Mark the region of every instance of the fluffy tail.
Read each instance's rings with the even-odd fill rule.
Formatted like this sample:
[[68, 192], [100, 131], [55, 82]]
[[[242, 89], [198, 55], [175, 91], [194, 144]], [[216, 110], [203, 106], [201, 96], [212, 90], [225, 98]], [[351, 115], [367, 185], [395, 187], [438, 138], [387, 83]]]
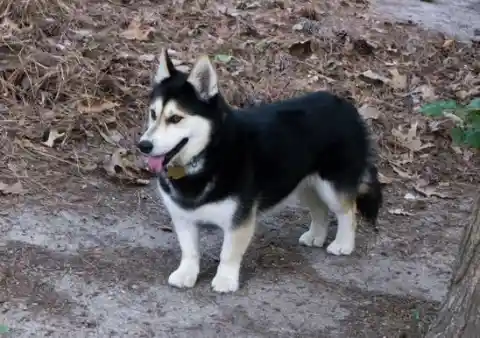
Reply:
[[376, 232], [379, 230], [376, 227], [376, 222], [379, 211], [383, 201], [382, 190], [382, 186], [378, 179], [378, 171], [374, 165], [370, 165], [363, 178], [358, 190], [358, 194], [356, 200], [357, 208], [361, 215], [365, 219], [374, 226]]

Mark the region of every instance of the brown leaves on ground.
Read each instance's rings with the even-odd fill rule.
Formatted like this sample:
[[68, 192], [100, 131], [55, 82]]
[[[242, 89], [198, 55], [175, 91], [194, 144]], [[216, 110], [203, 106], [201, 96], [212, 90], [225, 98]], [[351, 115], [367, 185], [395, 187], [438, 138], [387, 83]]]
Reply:
[[105, 101], [103, 102], [90, 105], [79, 104], [78, 107], [79, 112], [87, 114], [95, 114], [103, 112], [109, 110], [113, 109], [119, 106], [119, 104], [114, 102], [109, 101]]
[[389, 84], [395, 89], [403, 90], [407, 88], [407, 76], [399, 73], [398, 69], [394, 68], [389, 70], [391, 77]]
[[154, 28], [149, 26], [147, 27], [142, 27], [142, 24], [137, 20], [133, 20], [129, 25], [127, 29], [121, 33], [120, 32], [120, 36], [126, 39], [130, 40], [147, 41], [151, 39], [152, 35], [152, 34], [155, 30]]
[[370, 119], [375, 120], [379, 118], [381, 114], [379, 110], [376, 108], [367, 104], [364, 104], [359, 108], [359, 112], [362, 116], [364, 119], [368, 120]]
[[26, 191], [23, 187], [22, 183], [18, 181], [18, 182], [11, 184], [7, 184], [3, 182], [0, 181], [0, 194], [9, 195], [7, 194], [16, 195], [21, 195], [25, 193]]
[[403, 210], [405, 209], [400, 208], [396, 208], [394, 209], [389, 209], [388, 212], [393, 215], [408, 216], [413, 216], [414, 214], [410, 212]]
[[435, 146], [431, 143], [424, 143], [421, 139], [417, 133], [418, 129], [418, 121], [411, 124], [409, 130], [405, 132], [400, 129], [392, 129], [392, 135], [396, 138], [400, 145], [406, 148], [412, 152], [418, 152], [422, 150]]
[[401, 90], [405, 90], [407, 87], [407, 76], [399, 73], [398, 69], [394, 68], [388, 70], [390, 77], [384, 76], [371, 70], [368, 70], [360, 74], [359, 73], [359, 78], [367, 82], [377, 85], [387, 84], [388, 85], [395, 89]]
[[144, 170], [144, 166], [141, 161], [125, 148], [118, 148], [109, 156], [104, 160], [103, 168], [108, 176], [108, 177], [121, 180], [130, 183], [141, 185], [147, 185], [149, 182], [149, 178], [147, 175], [148, 171]]
[[49, 129], [44, 136], [44, 140], [45, 139], [42, 143], [48, 147], [53, 147], [56, 140], [57, 141], [59, 139], [64, 137], [65, 135], [65, 133], [63, 132], [59, 132], [55, 129]]
[[27, 1], [15, 0], [2, 0], [0, 3], [0, 14], [5, 18], [12, 19], [16, 24], [24, 26], [34, 22], [40, 21], [41, 19], [48, 18], [54, 18], [66, 15], [72, 11], [73, 7], [68, 0], [31, 0]]
[[[445, 128], [425, 123], [425, 118], [417, 113], [419, 105], [445, 96], [466, 100], [480, 92], [478, 46], [465, 46], [445, 37], [435, 37], [414, 27], [379, 21], [370, 17], [365, 5], [355, 2], [319, 2], [312, 6], [290, 1], [240, 2], [222, 5], [208, 1], [155, 2], [151, 1], [118, 3], [114, 1], [105, 2], [56, 0], [24, 1], [20, 7], [15, 0], [0, 1], [0, 36], [0, 155], [8, 158], [25, 157], [40, 164], [32, 165], [29, 174], [44, 178], [46, 170], [60, 164], [76, 168], [64, 175], [92, 173], [105, 154], [111, 154], [103, 167], [102, 174], [143, 185], [145, 174], [141, 161], [135, 158], [134, 143], [144, 126], [150, 85], [160, 47], [167, 47], [176, 67], [187, 71], [198, 56], [205, 53], [214, 58], [223, 94], [233, 106], [246, 106], [295, 96], [307, 91], [330, 90], [357, 103], [360, 113], [367, 122], [378, 145], [383, 169], [382, 183], [395, 185], [399, 182], [415, 182], [427, 162], [445, 182], [453, 171], [474, 182], [475, 156], [446, 144]], [[448, 167], [433, 155], [439, 147], [453, 159]], [[0, 167], [0, 174], [12, 175], [9, 170]], [[425, 196], [434, 196], [431, 190], [423, 188]]]
[[416, 182], [414, 186], [414, 190], [419, 193], [426, 197], [436, 197], [444, 199], [450, 197], [445, 193], [441, 193], [443, 192], [439, 191], [439, 186], [422, 179], [421, 179]]

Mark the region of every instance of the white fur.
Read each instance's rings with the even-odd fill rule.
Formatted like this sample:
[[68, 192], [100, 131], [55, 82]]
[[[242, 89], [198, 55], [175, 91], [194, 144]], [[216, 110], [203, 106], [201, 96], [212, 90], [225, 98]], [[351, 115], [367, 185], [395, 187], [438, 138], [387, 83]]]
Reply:
[[219, 202], [205, 205], [193, 210], [186, 210], [177, 205], [167, 193], [158, 187], [165, 205], [170, 214], [181, 247], [182, 255], [180, 265], [170, 276], [168, 281], [171, 285], [179, 287], [191, 287], [195, 284], [199, 271], [199, 264], [198, 231], [197, 223], [202, 222], [216, 224], [224, 230], [224, 240], [220, 257], [221, 258], [216, 275], [212, 281], [212, 288], [218, 292], [232, 292], [237, 290], [239, 286], [239, 276], [241, 261], [253, 235], [254, 227], [254, 221], [232, 231], [234, 215], [238, 207], [238, 202], [232, 197]]
[[218, 93], [218, 80], [216, 72], [208, 57], [203, 55], [197, 62], [194, 66], [188, 77], [187, 81], [191, 83], [201, 98], [207, 100], [214, 96]]
[[171, 75], [168, 69], [167, 62], [167, 51], [164, 49], [162, 49], [160, 54], [159, 57], [159, 65], [157, 69], [157, 71], [154, 78], [154, 83], [158, 84], [160, 83]]
[[308, 207], [311, 217], [311, 223], [308, 231], [302, 234], [299, 240], [300, 244], [312, 247], [323, 247], [327, 236], [329, 222], [328, 215], [328, 208], [320, 198], [315, 188], [307, 184], [296, 193], [301, 203]]
[[335, 215], [337, 218], [338, 224], [336, 236], [334, 240], [327, 248], [327, 252], [336, 255], [350, 255], [353, 251], [355, 247], [355, 210], [351, 208], [347, 209], [343, 206], [341, 198], [330, 182], [323, 180], [318, 176], [314, 176], [312, 184], [313, 183], [321, 199]]
[[224, 230], [224, 238], [221, 251], [219, 264], [216, 275], [212, 281], [212, 287], [217, 292], [234, 292], [238, 290], [239, 286], [239, 278], [242, 259], [252, 239], [255, 229], [255, 217], [252, 217], [243, 224], [233, 230], [227, 229]]
[[163, 106], [163, 102], [160, 98], [151, 103], [150, 109], [155, 110], [157, 116], [155, 121], [149, 116], [149, 125], [147, 130], [140, 139], [140, 141], [147, 140], [151, 142], [154, 146], [151, 153], [152, 156], [161, 156], [173, 149], [183, 138], [189, 138], [188, 142], [174, 158], [172, 161], [182, 165], [186, 165], [207, 146], [210, 138], [211, 124], [208, 120], [200, 116], [181, 113], [186, 116], [177, 124], [165, 124], [165, 116], [169, 116], [180, 110], [177, 103], [173, 100], [168, 102], [167, 105]]
[[[243, 224], [238, 225], [234, 228], [234, 215], [238, 208], [238, 201], [233, 198], [228, 198], [222, 201], [205, 205], [193, 210], [186, 210], [177, 205], [171, 197], [158, 185], [159, 190], [165, 205], [171, 216], [181, 249], [182, 255], [179, 267], [169, 276], [168, 283], [173, 286], [180, 287], [194, 287], [198, 276], [200, 260], [198, 230], [198, 222], [217, 224], [224, 232], [224, 238], [217, 272], [212, 281], [212, 286], [215, 292], [235, 292], [239, 287], [239, 278], [242, 259], [251, 241], [255, 230], [256, 208]], [[308, 207], [312, 218], [309, 230], [302, 235], [299, 239], [300, 244], [319, 247], [323, 246], [327, 235], [328, 225], [328, 209], [334, 212], [338, 220], [338, 228], [335, 240], [327, 248], [327, 252], [336, 255], [348, 255], [353, 252], [355, 245], [355, 220], [354, 209], [345, 210], [340, 196], [329, 182], [321, 179], [316, 174], [303, 180], [294, 192], [298, 195], [300, 201]], [[176, 192], [172, 189], [171, 193], [175, 196]]]

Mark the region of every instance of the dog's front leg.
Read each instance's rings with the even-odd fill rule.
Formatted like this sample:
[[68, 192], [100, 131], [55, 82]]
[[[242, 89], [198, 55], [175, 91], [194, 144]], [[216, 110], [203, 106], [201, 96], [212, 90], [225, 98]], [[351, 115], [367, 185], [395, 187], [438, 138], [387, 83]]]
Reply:
[[224, 229], [224, 240], [222, 246], [220, 257], [220, 262], [215, 276], [211, 283], [215, 292], [234, 292], [238, 290], [239, 286], [239, 280], [241, 264], [243, 256], [247, 249], [253, 236], [255, 229], [255, 216], [252, 211], [252, 215], [242, 222], [233, 226], [234, 227]]
[[182, 288], [185, 287], [192, 287], [195, 285], [199, 272], [199, 267], [200, 259], [199, 248], [198, 227], [194, 224], [192, 224], [184, 220], [180, 219], [178, 220], [174, 220], [174, 227], [177, 235], [181, 250], [181, 261], [179, 266], [169, 277], [168, 282], [170, 285]]

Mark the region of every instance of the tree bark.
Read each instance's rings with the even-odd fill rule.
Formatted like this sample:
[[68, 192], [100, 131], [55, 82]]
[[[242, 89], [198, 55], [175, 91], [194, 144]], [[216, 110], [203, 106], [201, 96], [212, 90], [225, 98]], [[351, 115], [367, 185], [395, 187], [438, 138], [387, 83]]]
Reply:
[[460, 252], [456, 263], [456, 267], [449, 291], [440, 311], [436, 319], [424, 338], [476, 338], [480, 337], [480, 194], [479, 194], [473, 206], [472, 219], [464, 232], [460, 247]]

